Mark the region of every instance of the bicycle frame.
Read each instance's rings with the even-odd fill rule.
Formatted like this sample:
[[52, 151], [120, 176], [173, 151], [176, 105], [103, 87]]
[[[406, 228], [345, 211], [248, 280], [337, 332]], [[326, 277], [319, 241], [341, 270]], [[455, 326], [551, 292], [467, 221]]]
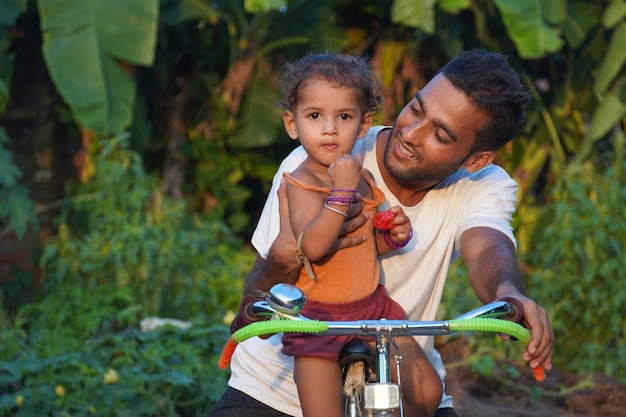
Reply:
[[[298, 288], [285, 284], [277, 284], [267, 293], [257, 292], [258, 296], [263, 299], [250, 305], [244, 314], [266, 320], [253, 323], [235, 332], [225, 347], [219, 365], [222, 369], [226, 368], [237, 343], [251, 337], [272, 333], [293, 331], [329, 335], [349, 335], [374, 337], [376, 345], [375, 365], [376, 381], [365, 384], [359, 391], [359, 395], [352, 395], [347, 400], [347, 415], [355, 417], [365, 410], [367, 416], [385, 417], [393, 416], [396, 409], [403, 416], [399, 365], [401, 360], [400, 354], [395, 356], [397, 383], [393, 382], [391, 376], [391, 356], [390, 347], [395, 337], [423, 335], [443, 335], [466, 331], [488, 331], [508, 334], [526, 344], [530, 342], [530, 332], [518, 324], [502, 319], [522, 316], [521, 305], [515, 306], [505, 301], [499, 301], [484, 305], [463, 315], [456, 319], [439, 321], [379, 320], [345, 321], [322, 322], [309, 319], [299, 314], [307, 300]], [[363, 401], [358, 401], [359, 396]]]

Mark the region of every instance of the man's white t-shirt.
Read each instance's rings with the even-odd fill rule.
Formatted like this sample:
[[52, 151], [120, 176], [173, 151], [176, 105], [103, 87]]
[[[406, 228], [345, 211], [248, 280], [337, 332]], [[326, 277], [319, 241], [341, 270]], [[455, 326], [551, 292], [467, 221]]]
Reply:
[[[376, 136], [384, 126], [370, 128], [367, 135], [356, 143], [353, 153], [363, 157], [363, 166], [373, 174], [376, 183], [386, 195], [386, 201], [378, 210], [384, 210], [392, 206], [400, 205], [411, 220], [414, 236], [407, 246], [381, 257], [381, 280], [391, 295], [405, 310], [410, 320], [436, 320], [439, 307], [450, 264], [460, 255], [460, 237], [463, 232], [473, 227], [489, 227], [506, 234], [515, 243], [511, 223], [515, 208], [517, 185], [505, 171], [496, 165], [490, 165], [471, 175], [462, 168], [428, 192], [420, 203], [412, 207], [402, 206], [384, 183], [378, 166], [376, 152]], [[253, 338], [241, 343], [236, 349], [231, 361], [231, 374], [229, 385], [284, 413], [295, 416], [302, 416], [293, 375], [293, 358], [281, 354], [281, 333], [267, 339]], [[306, 152], [299, 146], [280, 165], [252, 240], [253, 245], [261, 256], [266, 257], [279, 231], [279, 219], [277, 191], [283, 172], [291, 172], [306, 158]], [[445, 369], [438, 353], [434, 348], [434, 336], [415, 337], [444, 380]], [[452, 407], [452, 399], [444, 393], [440, 407]]]

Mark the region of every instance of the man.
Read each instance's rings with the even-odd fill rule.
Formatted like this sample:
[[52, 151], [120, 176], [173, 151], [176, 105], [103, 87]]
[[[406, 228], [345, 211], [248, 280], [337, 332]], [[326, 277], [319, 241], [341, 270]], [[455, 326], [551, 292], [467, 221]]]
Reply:
[[[553, 335], [545, 310], [523, 294], [523, 285], [517, 266], [511, 221], [515, 203], [516, 184], [504, 170], [492, 164], [496, 151], [520, 132], [524, 123], [524, 110], [530, 99], [518, 76], [508, 65], [503, 56], [481, 50], [473, 50], [461, 54], [449, 63], [404, 107], [392, 127], [374, 127], [352, 152], [362, 154], [364, 168], [373, 173], [377, 185], [385, 192], [387, 206], [400, 205], [413, 224], [414, 238], [406, 247], [390, 256], [381, 257], [382, 279], [391, 296], [402, 305], [411, 320], [435, 320], [450, 263], [460, 255], [467, 265], [468, 277], [479, 299], [485, 303], [504, 297], [517, 299], [524, 307], [524, 325], [531, 330], [532, 340], [522, 356], [533, 368], [542, 364], [548, 371], [551, 367]], [[210, 416], [301, 416], [293, 374], [293, 360], [280, 353], [280, 334], [266, 340], [254, 338], [239, 345], [231, 361], [232, 373], [228, 389]], [[260, 255], [244, 287], [247, 294], [253, 289], [267, 290], [277, 282], [292, 282], [300, 265], [295, 262], [295, 240], [288, 226], [286, 202], [280, 183], [281, 172], [294, 170], [306, 155], [299, 147], [281, 165], [252, 241]], [[443, 379], [446, 373], [440, 357], [433, 347], [434, 337], [417, 337], [418, 341]], [[436, 417], [456, 416], [451, 399], [444, 394]], [[366, 220], [363, 215], [358, 215], [345, 223], [346, 230], [352, 230]], [[359, 238], [339, 239], [337, 249], [358, 244]]]

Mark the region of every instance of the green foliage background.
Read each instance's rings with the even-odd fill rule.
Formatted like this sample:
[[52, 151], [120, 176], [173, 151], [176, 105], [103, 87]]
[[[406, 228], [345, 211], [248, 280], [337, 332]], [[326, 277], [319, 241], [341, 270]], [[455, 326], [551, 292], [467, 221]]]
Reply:
[[[383, 81], [385, 102], [379, 122], [389, 124], [402, 106], [447, 59], [464, 49], [481, 47], [505, 54], [534, 95], [523, 134], [499, 153], [499, 162], [520, 184], [515, 229], [529, 294], [549, 310], [556, 335], [554, 366], [569, 372], [601, 372], [626, 382], [624, 371], [626, 325], [620, 279], [624, 268], [626, 182], [624, 178], [624, 134], [626, 101], [626, 1], [402, 0], [133, 0], [0, 0], [0, 138], [0, 239], [13, 232], [20, 238], [41, 226], [40, 220], [53, 211], [53, 235], [41, 252], [32, 251], [42, 269], [41, 283], [33, 297], [27, 291], [37, 281], [33, 272], [14, 268], [12, 278], [0, 277], [0, 415], [140, 415], [185, 416], [205, 415], [226, 384], [227, 375], [214, 365], [228, 334], [227, 325], [238, 304], [243, 279], [255, 256], [246, 244], [278, 163], [290, 149], [274, 102], [277, 93], [276, 74], [285, 61], [316, 48], [368, 54]], [[34, 191], [33, 168], [49, 153], [59, 166], [82, 160], [55, 201], [41, 201]], [[461, 265], [453, 266], [441, 317], [449, 318], [477, 306]], [[15, 99], [22, 87], [38, 82], [52, 91], [41, 108], [55, 108], [37, 136], [23, 138], [23, 130], [41, 97], [31, 96], [21, 108]], [[35, 21], [42, 68], [49, 80], [14, 77], [36, 68], [36, 61], [20, 62], [22, 34], [34, 29], [25, 22]], [[469, 340], [479, 357], [511, 356], [512, 345], [474, 336]], [[169, 326], [152, 332], [140, 332], [141, 319], [152, 316], [176, 318], [193, 323], [189, 330]], [[72, 150], [74, 161], [57, 156], [59, 148]]]
[[[190, 212], [186, 203], [162, 196], [155, 186], [157, 178], [144, 172], [139, 155], [129, 149], [126, 134], [104, 142], [95, 160], [96, 175], [88, 184], [77, 187], [72, 202], [59, 217], [58, 233], [47, 245], [41, 259], [45, 273], [40, 300], [22, 307], [0, 335], [0, 412], [6, 416], [49, 415], [56, 412], [65, 415], [123, 415], [204, 416], [225, 387], [228, 374], [217, 368], [217, 361], [229, 333], [227, 325], [239, 305], [243, 276], [251, 268], [253, 256], [219, 219], [206, 218]], [[141, 319], [154, 316], [191, 320], [192, 327], [185, 330], [170, 326], [147, 332], [141, 331]], [[112, 371], [117, 375], [113, 383], [105, 376]]]
[[599, 153], [596, 161], [587, 161], [579, 170], [571, 171], [559, 180], [553, 189], [553, 201], [542, 208], [539, 221], [541, 232], [536, 240], [536, 247], [525, 255], [525, 261], [534, 268], [529, 276], [528, 285], [537, 297], [551, 300], [550, 314], [558, 341], [557, 348], [568, 353], [561, 355], [557, 352], [557, 364], [562, 365], [566, 360], [571, 362], [570, 369], [580, 372], [601, 372], [626, 381], [626, 372], [623, 367], [626, 356], [626, 328], [625, 313], [626, 293], [622, 290], [621, 279], [624, 269], [623, 255], [626, 248], [626, 222], [623, 215], [623, 206], [626, 199], [626, 184], [624, 180], [626, 171], [625, 138], [622, 131], [614, 136], [614, 149]]

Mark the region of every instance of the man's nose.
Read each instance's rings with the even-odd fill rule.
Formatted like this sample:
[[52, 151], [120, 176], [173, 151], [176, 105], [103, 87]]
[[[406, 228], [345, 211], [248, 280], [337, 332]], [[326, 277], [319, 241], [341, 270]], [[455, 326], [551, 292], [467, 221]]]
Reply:
[[400, 133], [403, 141], [416, 146], [420, 144], [422, 140], [426, 133], [426, 129], [427, 125], [422, 118], [419, 120], [414, 120], [400, 127]]

